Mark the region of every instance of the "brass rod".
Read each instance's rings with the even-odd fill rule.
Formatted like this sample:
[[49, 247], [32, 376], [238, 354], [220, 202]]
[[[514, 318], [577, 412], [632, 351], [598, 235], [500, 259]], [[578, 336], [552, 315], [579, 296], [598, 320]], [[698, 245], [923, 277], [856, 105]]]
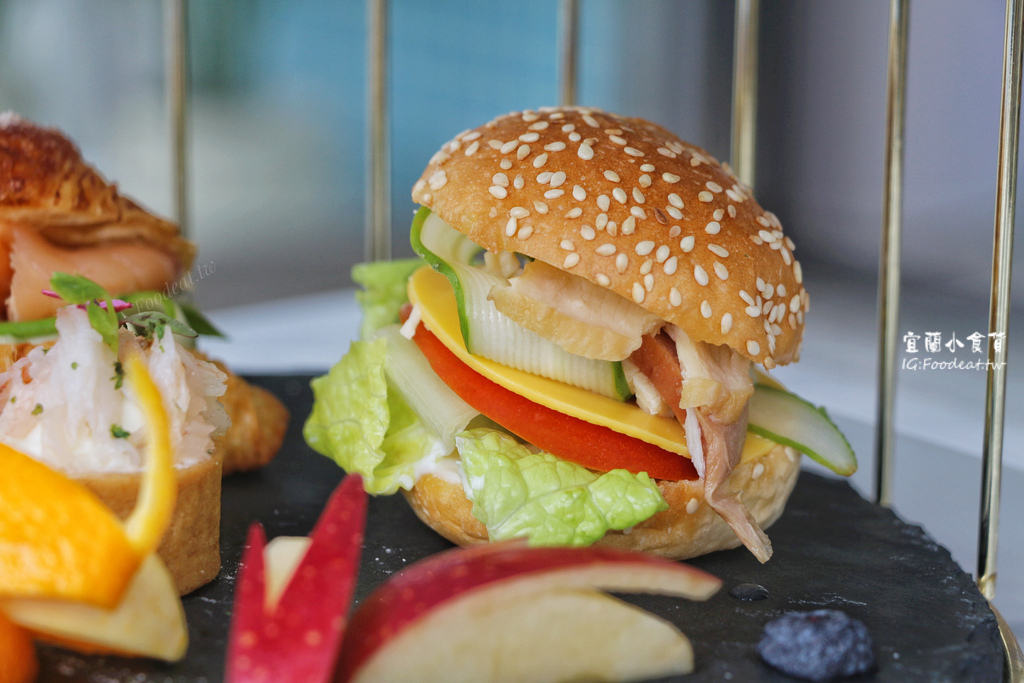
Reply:
[[753, 188], [755, 177], [756, 127], [758, 88], [758, 59], [760, 0], [736, 0], [735, 11], [732, 117], [730, 163], [738, 178], [749, 187]]
[[884, 186], [883, 191], [883, 214], [878, 293], [879, 330], [877, 415], [875, 441], [875, 496], [877, 504], [891, 506], [894, 451], [894, 419], [897, 345], [899, 312], [902, 227], [902, 201], [909, 4], [909, 0], [891, 0], [888, 57]]
[[188, 239], [193, 239], [189, 210], [188, 180], [189, 176], [188, 155], [189, 46], [188, 33], [188, 0], [168, 0], [165, 5], [165, 31], [167, 75], [166, 88], [172, 125], [171, 137], [172, 153], [172, 176], [175, 219], [183, 236]]
[[995, 594], [996, 558], [998, 535], [1006, 379], [1007, 339], [1011, 293], [1010, 289], [1019, 142], [1019, 121], [1021, 97], [1022, 43], [1024, 36], [1024, 0], [1007, 0], [1004, 43], [1003, 84], [1001, 111], [989, 324], [989, 338], [982, 473], [982, 483], [979, 540], [978, 584], [982, 593], [991, 601]]
[[579, 12], [578, 0], [561, 0], [560, 5], [559, 30], [560, 94], [560, 102], [562, 106], [571, 106], [576, 104], [577, 94], [578, 34]]
[[388, 98], [388, 0], [368, 0], [368, 62], [369, 66], [368, 83], [369, 92], [368, 125], [368, 179], [366, 220], [365, 231], [365, 258], [369, 261], [391, 259], [390, 180], [390, 152]]

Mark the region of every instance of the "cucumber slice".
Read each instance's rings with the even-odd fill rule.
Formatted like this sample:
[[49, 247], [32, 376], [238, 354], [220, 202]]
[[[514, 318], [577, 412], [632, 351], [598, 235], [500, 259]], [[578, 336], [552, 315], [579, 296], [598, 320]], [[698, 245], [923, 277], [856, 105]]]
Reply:
[[785, 445], [795, 448], [838, 474], [846, 476], [853, 474], [857, 468], [856, 456], [846, 438], [828, 416], [824, 408], [819, 408], [799, 397], [780, 388], [758, 383], [749, 403], [748, 431]]
[[521, 326], [499, 312], [488, 297], [494, 287], [508, 284], [504, 279], [472, 264], [472, 260], [483, 249], [423, 207], [417, 213], [411, 229], [411, 243], [414, 250], [436, 270], [447, 277], [454, 291], [464, 343], [469, 352], [513, 368], [559, 381], [623, 401], [632, 397], [620, 362], [594, 360], [571, 354], [552, 342]]

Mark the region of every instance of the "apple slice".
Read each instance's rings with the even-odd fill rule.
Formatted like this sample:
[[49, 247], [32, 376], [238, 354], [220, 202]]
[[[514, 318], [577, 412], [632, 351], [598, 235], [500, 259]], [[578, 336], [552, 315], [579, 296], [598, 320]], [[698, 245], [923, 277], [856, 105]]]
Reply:
[[[338, 487], [328, 502], [305, 550], [293, 544], [273, 557], [290, 559], [271, 561], [275, 566], [291, 564], [295, 568], [289, 579], [275, 578], [287, 574], [287, 569], [276, 570], [268, 578], [265, 537], [261, 527], [255, 523], [250, 529], [248, 546], [244, 554], [235, 599], [235, 611], [228, 646], [226, 680], [236, 683], [264, 681], [299, 681], [314, 683], [331, 680], [357, 576], [365, 524], [367, 497], [359, 475], [349, 475]], [[275, 585], [285, 585], [278, 600], [271, 600], [270, 589]]]
[[[522, 680], [533, 680], [533, 663], [507, 661], [509, 649], [525, 648], [524, 661], [537, 656], [540, 661], [570, 666], [569, 678], [586, 678], [592, 664], [587, 657], [575, 657], [601, 636], [599, 650], [614, 651], [631, 676], [647, 676], [648, 652], [639, 648], [636, 655], [619, 651], [618, 629], [604, 619], [619, 618], [605, 600], [581, 598], [597, 617], [569, 610], [561, 622], [554, 621], [556, 614], [538, 617], [539, 635], [524, 632], [526, 627], [511, 626], [515, 619], [531, 621], [530, 611], [518, 607], [529, 604], [541, 609], [548, 599], [595, 588], [624, 592], [651, 592], [704, 601], [722, 585], [719, 579], [689, 566], [655, 557], [601, 548], [531, 548], [518, 540], [447, 551], [422, 561], [394, 575], [366, 599], [354, 615], [340, 656], [338, 681], [403, 680], [397, 670], [393, 677], [379, 673], [390, 666], [409, 666], [420, 672], [425, 662], [409, 659], [409, 653], [443, 648], [436, 661], [458, 661], [460, 673], [471, 656], [482, 668], [467, 673], [467, 680], [481, 680], [500, 670], [504, 678], [521, 669], [498, 669], [496, 665], [522, 667]], [[692, 655], [684, 656], [678, 643], [670, 649], [676, 655], [665, 671], [692, 665]], [[437, 669], [443, 680], [453, 680], [451, 670]]]
[[188, 635], [184, 610], [172, 577], [159, 557], [151, 552], [136, 572], [119, 604], [113, 610], [57, 599], [13, 598], [0, 601], [0, 609], [14, 622], [31, 631], [41, 639], [71, 646], [82, 653], [98, 652], [151, 657], [168, 661], [180, 661], [187, 649]]

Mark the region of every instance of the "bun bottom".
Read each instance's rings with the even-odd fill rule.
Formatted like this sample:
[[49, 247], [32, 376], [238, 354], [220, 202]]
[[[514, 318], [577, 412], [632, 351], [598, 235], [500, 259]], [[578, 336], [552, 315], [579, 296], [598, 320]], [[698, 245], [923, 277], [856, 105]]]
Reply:
[[[733, 531], [704, 500], [702, 480], [674, 481], [658, 480], [657, 484], [670, 508], [627, 530], [609, 532], [595, 544], [631, 551], [651, 553], [672, 559], [685, 559], [742, 545]], [[766, 529], [779, 518], [796, 482], [800, 467], [800, 454], [790, 447], [779, 445], [764, 455], [741, 463], [731, 474], [729, 484], [732, 490], [740, 492], [740, 498], [762, 528]], [[472, 514], [472, 504], [465, 496], [461, 485], [430, 475], [424, 475], [410, 491], [403, 491], [412, 508], [421, 520], [450, 541], [463, 546], [483, 543], [488, 540], [487, 529]]]
[[[221, 478], [221, 460], [217, 457], [209, 457], [190, 467], [176, 470], [178, 487], [177, 499], [171, 522], [158, 549], [158, 553], [166, 565], [180, 594], [184, 595], [212, 581], [219, 572], [221, 564], [219, 541]], [[85, 476], [76, 479], [92, 490], [122, 521], [132, 512], [135, 506], [141, 480], [141, 473], [110, 473]]]

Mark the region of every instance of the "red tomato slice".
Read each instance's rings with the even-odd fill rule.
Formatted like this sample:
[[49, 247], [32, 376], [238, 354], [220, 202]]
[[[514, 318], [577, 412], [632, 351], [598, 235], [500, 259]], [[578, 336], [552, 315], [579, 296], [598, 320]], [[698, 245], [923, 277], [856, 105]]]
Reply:
[[419, 325], [414, 336], [415, 341], [438, 376], [472, 407], [516, 435], [543, 450], [593, 470], [604, 471], [622, 468], [634, 473], [645, 472], [653, 478], [670, 480], [697, 479], [697, 473], [689, 459], [640, 440], [559, 412], [536, 403], [491, 381], [466, 365], [423, 326]]

